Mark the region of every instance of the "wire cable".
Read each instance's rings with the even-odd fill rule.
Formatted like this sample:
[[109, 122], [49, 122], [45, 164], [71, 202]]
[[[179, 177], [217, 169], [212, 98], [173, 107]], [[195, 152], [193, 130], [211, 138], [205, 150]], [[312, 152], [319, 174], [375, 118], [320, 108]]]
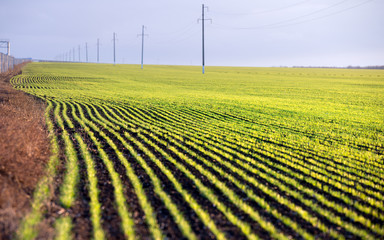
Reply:
[[295, 22], [296, 20], [317, 14], [321, 12], [325, 11], [338, 6], [348, 1], [349, 0], [343, 0], [327, 7], [318, 10], [299, 16], [281, 21], [269, 24], [262, 25], [254, 27], [239, 27], [227, 26], [219, 24], [212, 24], [222, 28], [237, 30], [251, 30], [267, 28], [275, 28], [289, 26], [293, 25], [300, 24], [316, 20], [335, 15], [346, 11], [360, 6], [368, 3], [373, 1], [375, 0], [368, 0], [352, 6], [350, 7], [345, 8], [336, 12], [317, 17], [298, 22]]
[[310, 1], [311, 0], [307, 0], [292, 4], [284, 7], [267, 10], [257, 12], [247, 13], [226, 13], [218, 11], [209, 11], [212, 13], [224, 15], [244, 16], [249, 15], [259, 15], [269, 13], [276, 12], [291, 8], [296, 6], [301, 5], [305, 3]]
[[289, 26], [301, 24], [317, 20], [321, 19], [335, 15], [342, 13], [355, 8], [359, 7], [375, 0], [368, 0], [363, 2], [362, 2], [356, 5], [343, 9], [332, 13], [317, 17], [303, 21], [299, 22], [277, 26], [274, 28], [277, 28]]

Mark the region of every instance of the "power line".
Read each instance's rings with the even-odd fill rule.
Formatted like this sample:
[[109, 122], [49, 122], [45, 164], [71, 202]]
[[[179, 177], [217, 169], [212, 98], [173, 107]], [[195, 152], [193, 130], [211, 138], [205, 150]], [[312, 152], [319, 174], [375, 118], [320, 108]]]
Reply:
[[287, 6], [277, 8], [263, 11], [248, 13], [226, 13], [218, 11], [212, 11], [212, 13], [224, 15], [242, 16], [251, 15], [258, 15], [275, 12], [281, 11], [287, 9], [298, 6], [310, 1], [311, 0], [304, 0], [306, 1], [301, 1], [297, 3], [291, 4]]
[[322, 12], [335, 7], [344, 3], [350, 0], [345, 0], [338, 2], [327, 7], [311, 12], [307, 14], [306, 14], [296, 17], [282, 21], [274, 23], [265, 26], [268, 27], [274, 26], [278, 25], [281, 25], [283, 23], [295, 21], [295, 20], [314, 15], [320, 12]]
[[195, 29], [195, 31], [191, 31], [190, 34], [189, 34], [186, 36], [182, 38], [176, 39], [169, 41], [170, 42], [177, 43], [185, 41], [192, 38], [193, 37], [197, 35], [197, 33], [200, 33], [201, 31], [201, 29]]
[[256, 29], [271, 28], [275, 28], [289, 26], [304, 23], [315, 20], [319, 19], [338, 14], [345, 11], [352, 9], [373, 1], [374, 0], [368, 0], [355, 5], [350, 7], [345, 8], [339, 11], [310, 19], [304, 20], [299, 22], [295, 22], [295, 19], [296, 20], [317, 14], [321, 12], [325, 11], [338, 6], [347, 2], [349, 1], [347, 0], [343, 0], [331, 5], [309, 13], [299, 16], [281, 21], [269, 24], [262, 25], [254, 27], [239, 27], [227, 26], [215, 23], [214, 25], [224, 28], [236, 30], [251, 30]]
[[336, 15], [361, 6], [373, 1], [374, 0], [368, 0], [366, 1], [365, 1], [356, 5], [340, 10], [329, 14], [317, 17], [303, 21], [294, 23], [288, 24], [277, 26], [276, 27], [276, 28], [280, 27], [284, 27], [294, 25], [305, 23], [312, 21], [319, 20], [317, 19], [322, 19], [331, 16]]
[[188, 31], [196, 25], [196, 22], [194, 21], [192, 21], [180, 28], [171, 32], [155, 32], [151, 31], [153, 35], [159, 36], [180, 35], [180, 34], [182, 35], [187, 31]]
[[[196, 26], [196, 22], [195, 21], [194, 26], [191, 26], [186, 29], [181, 33], [179, 35], [165, 40], [165, 39], [157, 41], [152, 41], [152, 44], [159, 45], [168, 45], [183, 41], [189, 39], [194, 36], [202, 30], [194, 27]], [[157, 36], [156, 34], [155, 36]]]

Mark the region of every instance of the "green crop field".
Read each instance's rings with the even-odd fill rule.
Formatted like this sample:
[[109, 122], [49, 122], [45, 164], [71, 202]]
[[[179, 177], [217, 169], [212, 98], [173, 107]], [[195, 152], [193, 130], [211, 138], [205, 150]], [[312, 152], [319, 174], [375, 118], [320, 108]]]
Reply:
[[257, 239], [384, 239], [384, 71], [378, 70], [209, 67], [203, 76], [198, 67], [172, 66], [147, 66], [142, 70], [137, 65], [118, 65], [59, 63], [33, 63], [26, 66], [22, 74], [10, 80], [14, 87], [44, 100], [47, 104], [45, 119], [50, 133], [52, 155], [47, 168], [48, 173], [35, 190], [32, 212], [24, 219], [18, 233], [20, 239], [32, 239], [37, 236], [42, 222], [54, 228], [57, 239]]

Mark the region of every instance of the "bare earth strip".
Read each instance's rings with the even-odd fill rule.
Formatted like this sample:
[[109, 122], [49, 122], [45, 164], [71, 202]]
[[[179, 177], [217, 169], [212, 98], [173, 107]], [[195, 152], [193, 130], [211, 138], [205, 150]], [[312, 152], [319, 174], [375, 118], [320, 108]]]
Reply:
[[21, 91], [16, 90], [9, 84], [9, 80], [14, 76], [21, 73], [21, 65], [10, 72], [0, 74], [0, 239], [13, 239], [21, 219], [30, 209], [32, 195], [35, 187], [38, 181], [44, 173], [44, 169], [49, 157], [49, 145], [48, 133], [45, 126], [44, 115], [45, 104]]

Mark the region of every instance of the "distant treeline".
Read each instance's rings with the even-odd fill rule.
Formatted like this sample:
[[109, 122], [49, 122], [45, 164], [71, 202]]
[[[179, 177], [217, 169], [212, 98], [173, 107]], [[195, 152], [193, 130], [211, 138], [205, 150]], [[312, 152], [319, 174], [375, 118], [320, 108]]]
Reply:
[[346, 68], [351, 69], [384, 69], [384, 65], [380, 65], [382, 66], [367, 66], [363, 67], [357, 66], [349, 66]]
[[293, 66], [293, 68], [326, 68], [343, 69], [384, 69], [384, 65], [378, 65], [376, 66], [353, 66], [341, 67], [337, 67], [321, 66]]

